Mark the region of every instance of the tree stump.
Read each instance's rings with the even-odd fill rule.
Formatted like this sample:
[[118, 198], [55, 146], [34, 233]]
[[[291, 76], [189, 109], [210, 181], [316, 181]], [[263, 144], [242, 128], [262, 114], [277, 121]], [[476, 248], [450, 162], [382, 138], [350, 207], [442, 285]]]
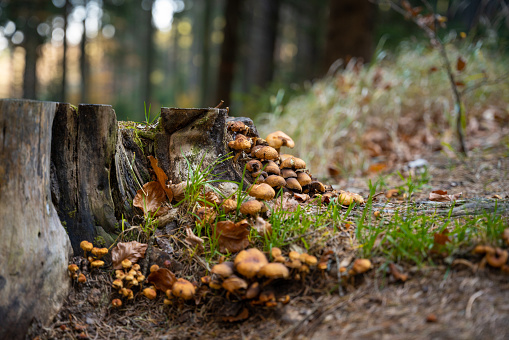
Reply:
[[75, 252], [80, 252], [79, 244], [82, 240], [87, 240], [97, 245], [103, 241], [107, 246], [114, 241], [113, 236], [117, 223], [111, 189], [111, 174], [115, 172], [114, 163], [117, 140], [117, 122], [114, 110], [108, 105], [80, 105], [77, 112], [68, 104], [59, 104], [53, 127], [54, 140], [51, 153], [53, 176], [54, 181], [52, 185], [54, 201], [60, 218], [64, 222]]
[[29, 325], [35, 318], [45, 323], [49, 322], [60, 308], [69, 288], [69, 279], [67, 275], [67, 264], [71, 249], [69, 239], [64, 230], [51, 200], [50, 178], [51, 129], [57, 103], [22, 100], [0, 100], [0, 274], [0, 339], [23, 339]]

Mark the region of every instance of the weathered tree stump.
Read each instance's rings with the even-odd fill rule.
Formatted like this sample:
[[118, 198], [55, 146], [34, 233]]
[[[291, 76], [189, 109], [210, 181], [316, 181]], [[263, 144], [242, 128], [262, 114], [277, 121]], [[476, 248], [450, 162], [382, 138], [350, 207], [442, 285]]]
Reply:
[[51, 320], [59, 309], [68, 291], [70, 281], [67, 275], [68, 258], [71, 250], [68, 236], [61, 224], [51, 199], [50, 186], [50, 173], [51, 129], [57, 103], [20, 100], [0, 100], [0, 265], [0, 339], [22, 339], [34, 318], [46, 323]]
[[[167, 145], [163, 148], [156, 149], [156, 155], [158, 159], [168, 157], [167, 161], [162, 162], [169, 179], [176, 183], [187, 180], [188, 166], [186, 159], [192, 164], [198, 165], [203, 158], [204, 168], [213, 163], [230, 152], [227, 146], [229, 140], [226, 128], [228, 114], [226, 109], [211, 108], [205, 109], [193, 109], [161, 108], [161, 124], [169, 138]], [[240, 183], [242, 181], [243, 163], [230, 160], [217, 163], [212, 172], [219, 179], [236, 181]]]

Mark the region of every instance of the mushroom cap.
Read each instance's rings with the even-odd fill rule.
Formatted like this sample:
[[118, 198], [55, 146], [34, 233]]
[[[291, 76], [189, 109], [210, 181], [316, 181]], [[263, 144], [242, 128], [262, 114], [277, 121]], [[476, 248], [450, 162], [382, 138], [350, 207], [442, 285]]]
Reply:
[[227, 129], [234, 132], [238, 132], [245, 133], [248, 131], [249, 131], [249, 127], [244, 123], [241, 121], [228, 121], [227, 125]]
[[263, 182], [268, 176], [268, 174], [264, 171], [262, 170], [258, 170], [260, 171], [254, 172], [251, 175], [251, 176], [258, 184]]
[[321, 193], [325, 192], [325, 187], [321, 182], [317, 181], [312, 181], [310, 184], [310, 189]]
[[85, 240], [80, 243], [80, 248], [84, 250], [85, 251], [90, 251], [94, 248], [92, 243], [89, 242]]
[[299, 172], [297, 175], [297, 180], [302, 187], [307, 185], [311, 184], [312, 181], [310, 176], [307, 173], [303, 172]]
[[[300, 257], [301, 262], [303, 262], [310, 266], [314, 266], [317, 265], [318, 261], [318, 259], [314, 256], [310, 255], [306, 253], [305, 254], [301, 254], [301, 259]], [[306, 256], [303, 256], [304, 255]]]
[[229, 142], [228, 145], [233, 150], [249, 152], [252, 146], [252, 141], [248, 138], [242, 134], [238, 134], [235, 139], [235, 140]]
[[261, 210], [263, 205], [264, 204], [257, 200], [251, 200], [243, 203], [240, 207], [240, 212], [245, 215], [249, 215], [254, 216], [258, 214]]
[[274, 263], [269, 263], [262, 267], [259, 271], [257, 275], [260, 277], [260, 276], [264, 276], [270, 278], [288, 278], [290, 273], [288, 269], [285, 265], [281, 263], [273, 262]]
[[101, 267], [104, 265], [104, 261], [98, 260], [94, 260], [96, 261], [91, 262], [91, 266], [92, 268]]
[[132, 262], [128, 259], [124, 259], [121, 263], [121, 264], [124, 269], [127, 269], [131, 267], [132, 266]]
[[269, 185], [273, 188], [279, 189], [287, 184], [284, 178], [280, 176], [276, 175], [269, 175], [263, 182]]
[[249, 299], [253, 299], [257, 297], [260, 293], [261, 291], [260, 284], [257, 282], [253, 282], [249, 287], [246, 292], [246, 298]]
[[292, 156], [288, 158], [281, 162], [280, 169], [289, 168], [296, 170], [297, 169], [302, 169], [306, 168], [306, 164], [302, 159]]
[[264, 172], [265, 170], [268, 174], [279, 175], [280, 175], [280, 169], [278, 165], [274, 162], [270, 160], [271, 161], [267, 161], [267, 163], [264, 167]]
[[286, 146], [290, 148], [294, 148], [295, 144], [291, 137], [288, 136], [288, 135], [281, 131], [276, 131], [274, 132], [269, 134], [266, 138], [266, 140], [268, 144], [276, 149], [278, 149], [282, 146]]
[[116, 299], [112, 300], [112, 306], [116, 308], [121, 307], [122, 305], [122, 301], [119, 299]]
[[286, 266], [293, 269], [299, 269], [302, 265], [301, 261], [297, 259], [293, 260], [292, 260], [285, 263]]
[[290, 251], [288, 255], [289, 257], [292, 261], [295, 260], [299, 259], [301, 256], [302, 255], [298, 252], [296, 251]]
[[193, 284], [187, 280], [183, 279], [184, 278], [179, 278], [173, 285], [172, 290], [172, 294], [177, 297], [187, 300], [192, 299], [195, 293], [195, 288]]
[[78, 280], [79, 283], [85, 283], [87, 281], [85, 275], [82, 273], [80, 273], [77, 280]]
[[255, 248], [251, 248], [246, 250], [241, 251], [236, 257], [234, 261], [235, 269], [242, 275], [248, 278], [254, 277], [262, 267], [268, 263], [266, 256], [259, 250]]
[[272, 247], [271, 252], [272, 257], [275, 258], [282, 255], [282, 252], [280, 248], [276, 247]]
[[151, 273], [157, 271], [160, 267], [156, 264], [155, 264], [150, 267], [150, 271]]
[[370, 260], [366, 259], [356, 259], [353, 264], [352, 268], [353, 270], [356, 274], [360, 274], [365, 272], [371, 269], [372, 265]]
[[230, 277], [233, 273], [234, 269], [234, 263], [232, 262], [228, 261], [216, 265], [212, 268], [211, 272], [214, 274], [221, 276], [222, 278], [226, 278]]
[[256, 184], [252, 186], [251, 187], [248, 192], [249, 195], [258, 199], [266, 200], [270, 200], [275, 196], [275, 192], [273, 188], [269, 185], [264, 183], [260, 184]]
[[68, 266], [68, 270], [72, 273], [76, 272], [79, 268], [76, 264], [71, 264]]
[[496, 268], [501, 267], [506, 263], [509, 256], [509, 255], [508, 251], [497, 247], [494, 253], [487, 253], [486, 255], [486, 259], [488, 263], [491, 266]]
[[259, 160], [255, 159], [252, 159], [246, 163], [246, 169], [250, 172], [256, 172], [262, 169], [262, 164]]
[[112, 286], [115, 289], [121, 289], [123, 287], [123, 283], [121, 279], [117, 279], [113, 281]]
[[284, 168], [286, 169], [282, 169], [281, 172], [282, 177], [286, 179], [289, 178], [297, 178], [298, 176], [296, 172], [289, 168]]
[[300, 184], [296, 178], [287, 178], [286, 181], [286, 188], [300, 192], [302, 191], [302, 188]]
[[234, 293], [238, 291], [243, 289], [247, 289], [248, 285], [246, 281], [243, 279], [239, 277], [235, 276], [231, 276], [223, 281], [222, 283], [222, 287], [231, 293]]
[[352, 193], [353, 192], [342, 191], [338, 197], [337, 199], [340, 204], [348, 206], [354, 202], [358, 204], [360, 204], [364, 203], [364, 200], [362, 196], [358, 194]]
[[279, 157], [281, 162], [282, 162], [286, 159], [291, 157], [295, 157], [293, 155], [287, 154], [280, 154], [280, 156]]
[[225, 199], [221, 204], [221, 206], [226, 214], [227, 214], [237, 209], [237, 202], [234, 200], [230, 198], [227, 199]]
[[143, 289], [142, 294], [146, 297], [151, 300], [155, 299], [157, 297], [157, 293], [156, 290], [151, 287], [150, 287]]
[[268, 146], [260, 146], [262, 147], [256, 149], [254, 152], [254, 157], [259, 158], [257, 159], [270, 160], [277, 159], [279, 156], [277, 150], [272, 147]]

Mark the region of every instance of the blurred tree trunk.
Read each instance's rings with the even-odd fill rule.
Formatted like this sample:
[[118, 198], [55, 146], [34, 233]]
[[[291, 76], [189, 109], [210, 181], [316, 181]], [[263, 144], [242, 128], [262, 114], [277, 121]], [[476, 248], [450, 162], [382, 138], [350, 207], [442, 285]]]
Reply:
[[38, 57], [37, 49], [38, 45], [38, 34], [36, 28], [27, 23], [25, 27], [24, 34], [25, 37], [23, 46], [25, 50], [25, 66], [23, 78], [23, 98], [32, 99], [36, 99], [36, 86], [37, 80], [36, 69], [36, 65]]
[[144, 39], [145, 41], [145, 71], [142, 76], [143, 77], [142, 86], [144, 87], [142, 91], [144, 99], [148, 107], [151, 100], [152, 90], [151, 75], [153, 71], [153, 66], [154, 44], [153, 38], [154, 32], [154, 27], [152, 24], [153, 15], [152, 17], [152, 8], [153, 2], [152, 0], [148, 0], [147, 8], [150, 8], [146, 11], [145, 32], [146, 34]]
[[202, 52], [201, 75], [201, 103], [202, 107], [207, 107], [211, 105], [210, 101], [209, 88], [210, 50], [210, 44], [211, 36], [210, 31], [211, 21], [213, 2], [212, 0], [204, 0], [202, 23], [202, 40]]
[[[85, 19], [84, 17], [83, 22], [83, 31], [82, 38], [80, 44], [80, 53], [81, 51], [80, 60], [80, 67], [81, 79], [80, 83], [81, 95], [80, 99], [82, 103], [86, 103], [88, 100], [88, 84], [89, 80], [88, 69], [88, 64], [86, 50], [86, 42], [87, 38], [86, 33], [86, 23], [85, 25], [87, 14], [88, 16], [88, 11], [86, 11]], [[88, 1], [89, 0], [85, 0], [84, 6], [87, 7]]]
[[64, 7], [64, 31], [63, 44], [62, 67], [62, 78], [60, 98], [59, 101], [62, 102], [66, 102], [67, 92], [67, 85], [66, 87], [67, 79], [67, 35], [68, 19], [70, 2], [66, 0]]
[[235, 61], [238, 50], [238, 37], [237, 33], [239, 28], [239, 16], [240, 18], [243, 0], [227, 0], [224, 12], [226, 23], [223, 31], [224, 35], [224, 39], [221, 48], [221, 56], [218, 76], [216, 101], [224, 100], [226, 106], [232, 105], [230, 97], [235, 73]]
[[367, 0], [330, 0], [329, 5], [329, 16], [326, 42], [324, 63], [325, 71], [338, 59], [342, 59], [346, 61], [353, 57], [358, 58], [362, 58], [364, 62], [370, 61], [373, 51], [373, 41], [374, 15], [375, 5]]
[[264, 87], [273, 80], [274, 68], [274, 56], [276, 43], [280, 4], [280, 0], [258, 0], [254, 5], [253, 21], [251, 31], [250, 47], [248, 57], [250, 66], [248, 70], [248, 76], [251, 81], [251, 84], [260, 87]]

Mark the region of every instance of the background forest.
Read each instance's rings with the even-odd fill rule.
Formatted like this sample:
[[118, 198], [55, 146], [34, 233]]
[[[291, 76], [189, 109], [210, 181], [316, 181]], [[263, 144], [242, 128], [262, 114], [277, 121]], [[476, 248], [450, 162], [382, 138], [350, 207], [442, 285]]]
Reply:
[[[391, 9], [388, 1], [373, 2], [353, 0], [156, 0], [1, 0], [0, 7], [0, 97], [24, 98], [81, 103], [101, 103], [113, 105], [120, 119], [143, 120], [144, 101], [153, 107], [200, 107], [215, 106], [222, 99], [232, 110], [232, 114], [254, 117], [259, 113], [274, 111], [274, 94], [280, 92], [279, 104], [308, 88], [312, 81], [340, 67], [335, 61], [341, 58], [343, 67], [353, 57], [369, 62], [390, 57], [390, 51], [395, 51], [402, 41], [412, 39], [422, 40], [425, 36], [414, 23]], [[435, 12], [448, 18], [448, 29], [443, 33], [457, 35], [465, 31], [471, 44], [481, 40], [493, 50], [504, 51], [509, 23], [507, 2], [499, 0], [435, 0], [429, 2]], [[422, 5], [421, 1], [411, 1], [412, 6]]]

